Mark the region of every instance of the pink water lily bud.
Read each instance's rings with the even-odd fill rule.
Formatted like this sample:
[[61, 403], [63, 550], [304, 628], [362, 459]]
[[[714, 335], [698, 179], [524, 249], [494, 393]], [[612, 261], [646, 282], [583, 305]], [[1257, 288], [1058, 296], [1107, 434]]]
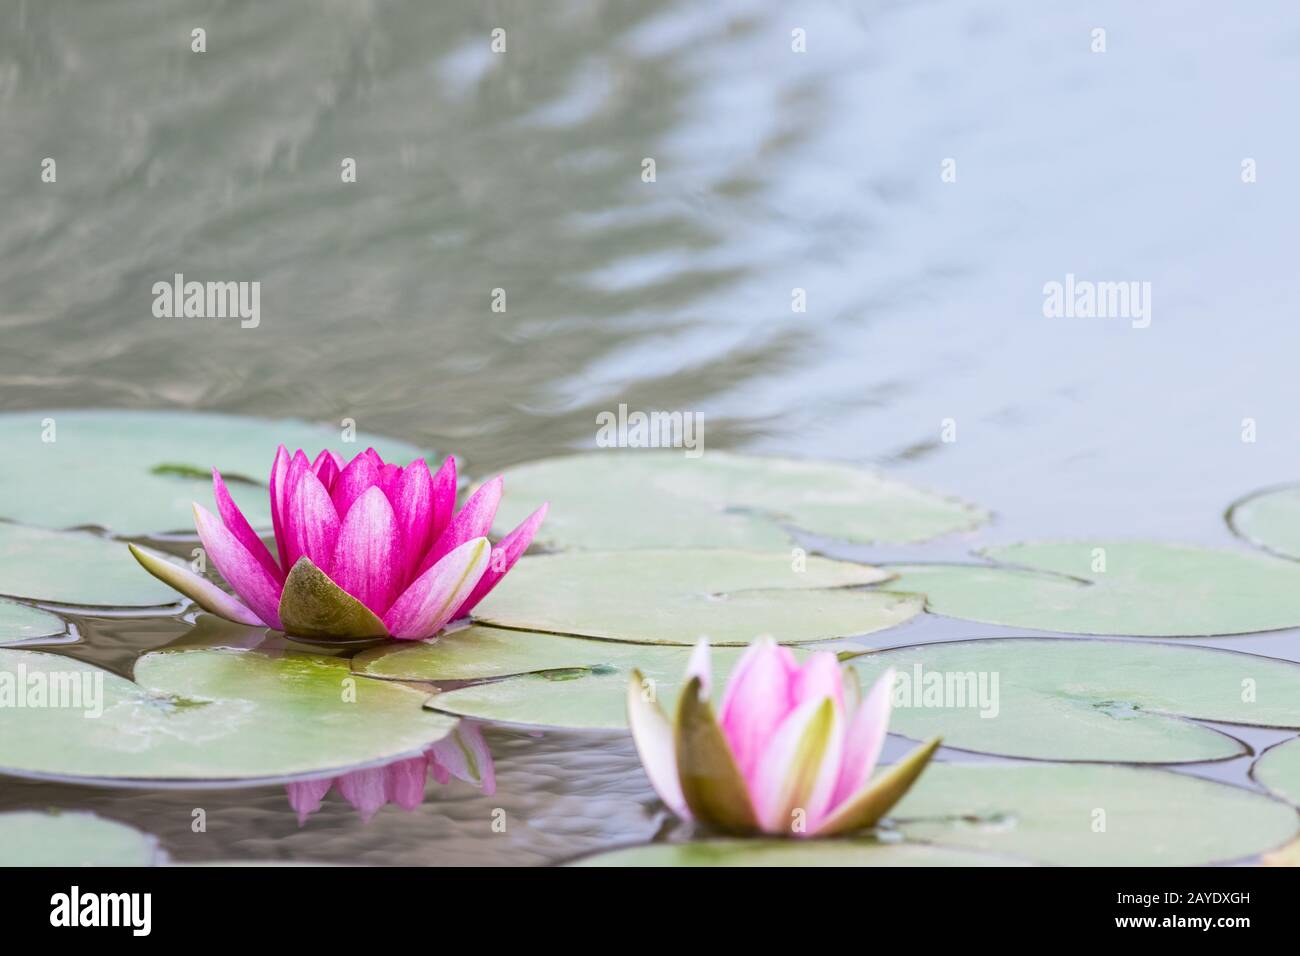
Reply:
[[451, 622], [469, 615], [524, 554], [546, 514], [545, 503], [493, 548], [487, 538], [503, 491], [501, 477], [485, 482], [456, 513], [456, 465], [450, 456], [435, 475], [421, 458], [404, 467], [384, 462], [372, 448], [348, 461], [327, 449], [310, 461], [301, 449], [292, 454], [281, 444], [271, 467], [269, 490], [275, 550], [269, 549], [234, 502], [219, 472], [212, 470], [216, 513], [194, 504], [196, 528], [209, 558], [234, 591], [234, 596], [183, 566], [130, 545], [132, 553], [145, 569], [208, 611], [241, 624], [265, 625], [292, 635], [316, 639], [430, 639]]
[[368, 822], [380, 808], [391, 803], [411, 812], [423, 802], [427, 780], [431, 775], [439, 784], [446, 784], [453, 776], [480, 788], [484, 794], [491, 795], [496, 789], [493, 759], [478, 723], [462, 720], [448, 736], [436, 742], [419, 755], [333, 777], [309, 780], [287, 784], [286, 789], [290, 804], [297, 814], [300, 826], [320, 808], [327, 793], [333, 788], [358, 811], [364, 822]]
[[631, 673], [627, 695], [628, 721], [647, 776], [661, 799], [676, 815], [729, 833], [798, 836], [832, 836], [870, 828], [907, 792], [940, 744], [938, 737], [927, 742], [899, 762], [873, 776], [888, 730], [894, 671], [886, 671], [860, 700], [850, 673], [831, 651], [816, 652], [800, 665], [791, 650], [765, 638], [751, 644], [734, 669], [723, 692], [717, 718], [710, 703], [708, 649], [702, 640], [693, 653], [673, 722], [668, 719], [639, 670]]

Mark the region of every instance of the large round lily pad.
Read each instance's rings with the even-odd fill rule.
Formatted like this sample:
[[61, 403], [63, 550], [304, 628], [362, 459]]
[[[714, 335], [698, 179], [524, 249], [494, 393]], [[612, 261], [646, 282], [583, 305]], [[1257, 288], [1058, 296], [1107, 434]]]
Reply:
[[1164, 866], [1199, 865], [1240, 860], [1278, 848], [1296, 836], [1300, 821], [1293, 807], [1258, 793], [1188, 775], [1152, 769], [1076, 764], [931, 764], [889, 816], [908, 839], [1055, 864], [1083, 866]]
[[925, 594], [928, 610], [938, 614], [982, 622], [1068, 633], [1167, 637], [1235, 634], [1300, 626], [1300, 564], [1260, 554], [1138, 541], [1054, 541], [1011, 545], [981, 552], [997, 565], [911, 565], [892, 568], [900, 577], [889, 584], [890, 590]]
[[[541, 672], [587, 668], [601, 670], [642, 668], [643, 673], [651, 660], [662, 668], [680, 661], [684, 667], [692, 648], [673, 646], [652, 646], [474, 625], [444, 634], [432, 642], [388, 642], [356, 654], [352, 659], [353, 672], [370, 677], [409, 681], [449, 681], [478, 680]], [[737, 650], [724, 648], [716, 651], [727, 662], [737, 657]]]
[[[509, 674], [518, 675], [440, 693], [432, 697], [426, 706], [446, 713], [517, 725], [589, 730], [626, 730], [626, 689], [630, 670], [638, 667], [646, 679], [654, 682], [657, 700], [672, 714], [692, 649], [688, 647], [641, 645], [481, 627], [476, 626], [447, 636], [434, 643], [416, 645], [391, 651], [381, 648], [359, 654], [352, 664], [361, 674], [404, 680], [449, 680], [491, 678]], [[745, 648], [723, 646], [712, 650], [711, 663], [715, 685], [720, 687]]]
[[[427, 693], [398, 684], [352, 676], [347, 661], [304, 654], [271, 655], [245, 650], [187, 650], [149, 653], [137, 661], [134, 682], [70, 658], [42, 652], [0, 648], [0, 695], [6, 685], [24, 695], [26, 706], [6, 707], [0, 746], [0, 773], [105, 781], [171, 781], [243, 784], [345, 771], [419, 752], [451, 731], [456, 721], [422, 709]], [[33, 685], [46, 687], [46, 705], [36, 706]]]
[[572, 552], [523, 558], [473, 613], [475, 619], [491, 625], [647, 643], [693, 644], [706, 635], [714, 645], [747, 644], [764, 633], [783, 643], [799, 643], [868, 633], [899, 625], [919, 613], [922, 601], [913, 596], [861, 590], [860, 586], [884, 581], [889, 575], [865, 565], [813, 557], [794, 559], [786, 552], [752, 552], [728, 550], [649, 550], [605, 552]]
[[1156, 643], [1055, 639], [985, 639], [899, 648], [856, 657], [852, 663], [865, 685], [890, 666], [899, 673], [890, 730], [920, 740], [941, 734], [946, 746], [1009, 756], [1052, 760], [1169, 763], [1227, 759], [1248, 752], [1238, 740], [1187, 719], [1276, 727], [1300, 727], [1300, 664], [1231, 651]]
[[1269, 489], [1255, 493], [1237, 502], [1228, 509], [1227, 520], [1234, 532], [1254, 545], [1290, 558], [1300, 558], [1300, 485]]
[[1300, 737], [1276, 745], [1266, 750], [1256, 762], [1252, 770], [1252, 776], [1261, 784], [1271, 791], [1294, 805], [1300, 806]]
[[971, 851], [907, 842], [883, 842], [869, 839], [853, 840], [754, 840], [705, 840], [680, 844], [660, 843], [615, 850], [574, 861], [573, 866], [624, 867], [810, 867], [1023, 866], [1026, 862]]
[[173, 590], [144, 572], [121, 543], [84, 532], [57, 531], [0, 523], [0, 594], [34, 600], [81, 606], [147, 607], [175, 604], [180, 598]]
[[66, 812], [56, 813], [22, 811], [0, 813], [0, 867], [149, 866], [161, 862], [157, 840], [126, 825], [83, 812]]
[[211, 499], [211, 467], [220, 468], [233, 495], [254, 527], [270, 529], [267, 481], [278, 443], [306, 449], [310, 455], [327, 446], [344, 453], [372, 445], [386, 458], [404, 463], [422, 452], [404, 443], [358, 433], [353, 444], [343, 444], [339, 427], [288, 420], [275, 421], [236, 416], [177, 411], [30, 411], [0, 415], [0, 446], [6, 449], [6, 467], [0, 471], [0, 518], [49, 527], [100, 526], [125, 536], [165, 532], [193, 532], [192, 502]]
[[526, 463], [505, 471], [507, 494], [497, 515], [497, 533], [505, 533], [530, 513], [536, 501], [551, 501], [551, 509], [536, 542], [552, 549], [719, 548], [763, 549], [789, 547], [792, 529], [853, 542], [909, 543], [975, 527], [987, 521], [988, 513], [964, 502], [926, 492], [867, 471], [842, 464], [761, 457], [710, 450], [698, 457], [688, 459], [680, 450], [599, 451]]
[[9, 601], [0, 599], [0, 645], [35, 641], [60, 636], [68, 631], [60, 618], [45, 611]]

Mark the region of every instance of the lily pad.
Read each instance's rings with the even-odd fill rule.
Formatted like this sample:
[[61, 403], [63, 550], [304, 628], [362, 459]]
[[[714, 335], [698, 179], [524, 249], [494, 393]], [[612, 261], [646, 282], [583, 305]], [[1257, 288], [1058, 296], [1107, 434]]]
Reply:
[[889, 575], [869, 566], [814, 557], [794, 561], [788, 553], [723, 550], [650, 550], [603, 552], [572, 552], [522, 558], [503, 583], [472, 612], [475, 619], [491, 625], [643, 643], [693, 644], [706, 635], [714, 645], [743, 645], [766, 633], [780, 643], [800, 643], [869, 633], [902, 624], [920, 612], [922, 602], [915, 596], [851, 589], [885, 580]]
[[61, 636], [67, 632], [67, 628], [61, 619], [51, 613], [10, 601], [0, 599], [0, 644], [8, 644], [28, 642]]
[[22, 811], [0, 813], [0, 866], [10, 867], [150, 866], [162, 862], [156, 839], [125, 825], [83, 812], [67, 812], [55, 813]]
[[1294, 808], [1261, 794], [1197, 777], [1155, 769], [1073, 764], [932, 764], [889, 816], [907, 839], [1061, 865], [1084, 866], [1190, 866], [1241, 860], [1277, 848], [1296, 837], [1300, 822]]
[[1295, 805], [1300, 806], [1300, 737], [1273, 746], [1266, 750], [1256, 762], [1252, 770], [1252, 775], [1256, 781], [1280, 797]]
[[[478, 680], [549, 671], [584, 669], [608, 672], [619, 670], [625, 673], [636, 667], [655, 676], [679, 663], [678, 678], [684, 670], [692, 648], [677, 646], [645, 646], [637, 644], [473, 625], [444, 634], [432, 642], [392, 642], [357, 653], [352, 659], [353, 672], [369, 677], [409, 681], [449, 681]], [[719, 648], [717, 660], [729, 666], [744, 649]]]
[[1236, 534], [1258, 547], [1289, 558], [1300, 558], [1300, 486], [1294, 485], [1257, 492], [1230, 506], [1227, 515], [1228, 524]]
[[[0, 649], [0, 694], [6, 683], [21, 690], [38, 681], [49, 688], [64, 687], [63, 704], [73, 703], [72, 688], [80, 689], [82, 706], [35, 706], [29, 689], [25, 705], [5, 708], [5, 732], [0, 737], [0, 772], [23, 776], [114, 782], [159, 781], [245, 785], [292, 778], [332, 775], [418, 753], [453, 730], [456, 721], [421, 709], [427, 693], [399, 684], [354, 677], [346, 660], [291, 652], [276, 656], [245, 650], [185, 650], [148, 653], [136, 662], [135, 683], [81, 661], [43, 652]], [[91, 717], [96, 699], [102, 703], [102, 716]]]
[[176, 593], [159, 581], [142, 572], [125, 547], [114, 541], [83, 532], [60, 532], [0, 522], [0, 594], [39, 601], [81, 606], [147, 607], [175, 604], [178, 599]]
[[[674, 712], [692, 648], [687, 647], [639, 645], [475, 626], [446, 636], [431, 644], [420, 644], [389, 651], [383, 647], [357, 655], [352, 664], [360, 674], [404, 680], [444, 680], [490, 678], [512, 673], [517, 676], [438, 693], [425, 706], [447, 713], [518, 725], [590, 730], [625, 730], [627, 681], [631, 669], [639, 668], [646, 680], [654, 682], [656, 698], [668, 713]], [[724, 647], [712, 651], [712, 669], [719, 688], [745, 649]]]
[[925, 594], [927, 609], [941, 615], [982, 622], [1066, 633], [1166, 637], [1238, 634], [1300, 626], [1300, 564], [1260, 554], [1149, 542], [1100, 540], [1023, 543], [980, 552], [996, 565], [907, 565], [890, 568], [900, 574], [889, 590]]
[[1116, 641], [1044, 639], [985, 639], [891, 649], [857, 657], [852, 663], [864, 684], [891, 666], [899, 673], [890, 730], [918, 740], [941, 734], [947, 747], [1033, 759], [1142, 763], [1176, 763], [1227, 759], [1249, 752], [1238, 740], [1188, 719], [1276, 727], [1300, 727], [1300, 664], [1255, 655], [1192, 646]]
[[679, 451], [643, 450], [608, 450], [542, 460], [510, 468], [504, 474], [509, 493], [497, 513], [497, 533], [504, 533], [524, 519], [536, 501], [550, 501], [552, 508], [535, 541], [551, 549], [729, 548], [758, 549], [789, 547], [792, 529], [852, 542], [911, 543], [977, 527], [990, 517], [982, 509], [844, 464], [769, 458], [710, 450], [693, 459]]
[[409, 444], [358, 433], [354, 444], [343, 445], [339, 428], [290, 420], [270, 420], [194, 412], [116, 411], [32, 411], [0, 415], [0, 447], [6, 448], [6, 466], [0, 473], [0, 518], [53, 528], [97, 525], [124, 536], [193, 531], [191, 502], [210, 499], [212, 466], [236, 477], [229, 489], [254, 528], [270, 529], [270, 517], [266, 482], [278, 443], [306, 449], [312, 455], [323, 447], [360, 451], [372, 444], [383, 456], [403, 463], [423, 453]]
[[938, 846], [903, 842], [888, 843], [875, 840], [770, 840], [749, 839], [745, 840], [712, 840], [677, 844], [661, 843], [615, 850], [574, 861], [571, 866], [626, 867], [873, 867], [949, 866], [974, 867], [1027, 865], [1024, 861]]

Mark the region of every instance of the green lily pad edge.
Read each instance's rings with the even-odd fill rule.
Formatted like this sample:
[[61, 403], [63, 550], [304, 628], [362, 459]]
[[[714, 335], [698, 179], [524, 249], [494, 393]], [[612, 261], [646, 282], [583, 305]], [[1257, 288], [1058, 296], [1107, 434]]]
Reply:
[[[40, 650], [0, 647], [0, 694], [27, 693], [27, 704], [5, 708], [5, 733], [0, 736], [0, 773], [18, 777], [122, 786], [242, 787], [330, 777], [416, 755], [454, 731], [458, 721], [423, 708], [428, 692], [399, 683], [354, 676], [346, 659], [295, 652], [269, 653], [249, 649], [193, 648], [149, 652], [137, 660], [132, 681], [86, 662]], [[32, 686], [40, 686], [45, 700], [37, 707]]]
[[1292, 483], [1254, 491], [1232, 503], [1225, 512], [1224, 518], [1230, 530], [1240, 538], [1253, 546], [1284, 558], [1300, 559], [1300, 484]]
[[[849, 839], [752, 840], [653, 845], [614, 851], [610, 860], [597, 856], [574, 861], [588, 865], [796, 865], [822, 857], [815, 865], [928, 865], [922, 857], [966, 853], [984, 856], [981, 865], [1156, 866], [1192, 866], [1246, 862], [1292, 842], [1300, 831], [1296, 809], [1269, 795], [1220, 782], [1161, 769], [1099, 764], [931, 763], [880, 829]], [[952, 857], [949, 865], [976, 865]]]
[[0, 519], [48, 529], [98, 527], [121, 539], [171, 534], [194, 538], [190, 502], [211, 500], [211, 468], [233, 476], [228, 488], [255, 530], [271, 528], [267, 482], [278, 444], [302, 448], [310, 457], [326, 446], [350, 457], [372, 445], [386, 459], [403, 464], [425, 453], [420, 447], [359, 430], [345, 443], [341, 425], [187, 410], [53, 409], [0, 413], [0, 447], [7, 449], [6, 468], [0, 471]]
[[[1093, 636], [1188, 638], [1256, 633], [1300, 626], [1300, 564], [1265, 553], [1132, 539], [1046, 539], [985, 548], [975, 553], [989, 563], [884, 564], [884, 569], [898, 576], [886, 586], [890, 591], [923, 594], [929, 613], [976, 622], [1066, 634]], [[1188, 593], [1196, 593], [1197, 601], [1187, 601]]]
[[161, 865], [167, 861], [156, 838], [127, 825], [83, 811], [16, 811], [0, 813], [0, 867], [73, 867], [96, 866], [132, 867]]
[[678, 843], [655, 843], [615, 849], [581, 857], [564, 864], [571, 867], [778, 867], [806, 866], [825, 867], [973, 867], [1032, 866], [1034, 862], [962, 849], [911, 842], [886, 842], [871, 838], [849, 839], [715, 839]]
[[0, 647], [48, 641], [71, 635], [70, 627], [59, 617], [47, 611], [0, 597]]
[[[536, 540], [548, 550], [633, 550], [661, 548], [781, 549], [797, 542], [795, 531], [856, 544], [914, 543], [977, 528], [991, 520], [990, 512], [957, 498], [936, 494], [850, 463], [768, 456], [716, 450], [689, 457], [678, 450], [608, 448], [529, 461], [507, 468], [502, 474], [510, 491], [497, 514], [496, 533], [505, 533], [528, 513], [530, 500], [549, 500], [553, 509]], [[672, 514], [676, 520], [663, 522], [663, 514]]]
[[1293, 738], [1267, 747], [1257, 759], [1251, 769], [1251, 777], [1275, 795], [1293, 805], [1300, 808], [1300, 738]]

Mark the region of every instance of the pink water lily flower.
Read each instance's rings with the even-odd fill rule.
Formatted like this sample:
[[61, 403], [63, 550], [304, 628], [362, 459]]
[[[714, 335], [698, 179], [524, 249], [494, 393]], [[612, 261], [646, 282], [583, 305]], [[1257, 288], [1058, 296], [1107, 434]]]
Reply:
[[450, 735], [436, 742], [420, 755], [395, 761], [379, 767], [361, 769], [335, 777], [291, 783], [285, 786], [290, 805], [297, 813], [300, 826], [321, 807], [324, 798], [331, 789], [336, 789], [359, 813], [364, 823], [368, 822], [378, 810], [391, 802], [410, 812], [422, 803], [428, 776], [445, 785], [453, 776], [479, 787], [484, 794], [493, 795], [496, 789], [493, 759], [479, 725], [470, 721], [461, 721]]
[[492, 549], [486, 536], [493, 522], [504, 484], [500, 476], [482, 484], [456, 513], [456, 461], [449, 456], [435, 476], [421, 458], [404, 467], [386, 462], [370, 447], [349, 462], [327, 449], [310, 462], [301, 449], [292, 455], [280, 445], [270, 475], [270, 506], [276, 549], [274, 556], [234, 503], [218, 470], [212, 470], [217, 515], [195, 503], [196, 528], [209, 558], [236, 593], [230, 595], [205, 578], [176, 563], [131, 545], [132, 553], [147, 570], [212, 613], [242, 624], [265, 626], [303, 637], [426, 639], [469, 612], [496, 586], [527, 548], [548, 510], [545, 503]]
[[711, 679], [708, 643], [701, 642], [692, 653], [674, 722], [670, 722], [653, 698], [653, 689], [636, 670], [629, 680], [627, 702], [629, 724], [648, 778], [665, 804], [681, 819], [692, 819], [730, 833], [808, 836], [832, 836], [872, 827], [909, 789], [941, 742], [933, 738], [873, 780], [872, 776], [887, 734], [894, 674], [890, 669], [861, 697], [853, 668], [842, 668], [835, 652], [814, 652], [801, 667], [791, 650], [764, 638], [750, 645], [731, 674], [716, 719], [709, 701]]

